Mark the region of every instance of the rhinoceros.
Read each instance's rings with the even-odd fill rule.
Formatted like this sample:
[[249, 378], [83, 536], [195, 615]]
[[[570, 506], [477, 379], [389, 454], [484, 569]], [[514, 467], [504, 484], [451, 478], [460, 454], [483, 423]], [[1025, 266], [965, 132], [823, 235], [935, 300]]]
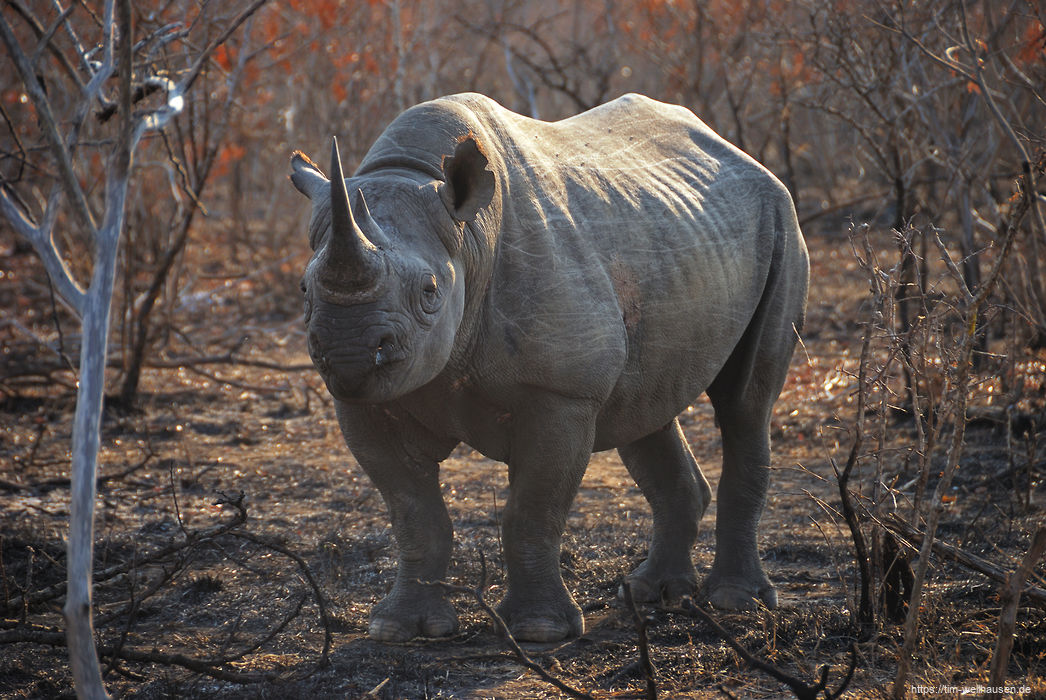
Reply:
[[346, 445], [388, 505], [399, 563], [391, 592], [370, 611], [369, 636], [386, 642], [449, 635], [457, 629], [456, 613], [439, 588], [423, 583], [444, 578], [452, 553], [452, 525], [440, 490], [439, 466], [461, 442], [508, 466], [509, 492], [501, 526], [508, 587], [498, 610], [517, 640], [546, 642], [584, 633], [583, 615], [560, 575], [560, 547], [566, 519], [592, 452], [615, 448], [652, 508], [653, 530], [646, 560], [626, 577], [634, 598], [645, 602], [698, 591], [691, 551], [712, 492], [680, 429], [678, 415], [706, 392], [721, 432], [723, 464], [718, 493], [715, 559], [700, 592], [714, 606], [737, 609], [776, 604], [776, 592], [761, 565], [756, 534], [769, 483], [771, 410], [782, 388], [805, 310], [810, 266], [790, 194], [769, 171], [711, 130], [689, 110], [630, 94], [560, 122], [544, 122], [521, 116], [480, 94], [459, 94], [421, 103], [395, 117], [346, 180], [334, 139], [329, 179], [301, 152], [293, 154], [291, 182], [312, 201], [309, 239], [313, 252], [302, 279], [308, 350], [331, 395]]

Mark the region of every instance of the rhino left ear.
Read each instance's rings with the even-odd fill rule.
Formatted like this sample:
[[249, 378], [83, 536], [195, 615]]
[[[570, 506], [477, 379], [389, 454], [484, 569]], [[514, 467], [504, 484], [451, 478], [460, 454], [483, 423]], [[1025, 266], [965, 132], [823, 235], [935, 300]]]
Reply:
[[299, 151], [295, 151], [291, 159], [292, 173], [289, 177], [296, 189], [307, 196], [311, 201], [318, 195], [325, 192], [329, 193], [330, 185], [329, 181], [315, 164], [303, 153]]
[[495, 177], [487, 167], [489, 163], [471, 132], [457, 144], [453, 156], [445, 157], [443, 161], [444, 182], [438, 188], [439, 195], [453, 218], [460, 222], [471, 222], [480, 210], [491, 203], [495, 190]]

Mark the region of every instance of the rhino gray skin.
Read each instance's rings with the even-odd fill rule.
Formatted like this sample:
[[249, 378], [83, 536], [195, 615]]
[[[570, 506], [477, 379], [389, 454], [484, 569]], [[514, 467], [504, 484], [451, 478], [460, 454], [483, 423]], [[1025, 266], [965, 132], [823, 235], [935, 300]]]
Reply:
[[457, 629], [456, 613], [437, 588], [419, 584], [444, 578], [452, 550], [452, 526], [440, 491], [439, 465], [461, 441], [509, 467], [510, 494], [502, 518], [508, 590], [498, 610], [519, 640], [550, 641], [583, 633], [582, 613], [563, 583], [558, 561], [566, 517], [593, 451], [616, 449], [654, 511], [649, 557], [628, 577], [635, 598], [646, 601], [692, 593], [697, 583], [690, 552], [712, 493], [680, 430], [677, 415], [705, 391], [714, 407], [723, 442], [714, 563], [701, 592], [715, 606], [739, 609], [776, 604], [776, 592], [762, 569], [755, 540], [769, 480], [771, 409], [781, 390], [805, 310], [809, 271], [807, 254], [789, 193], [774, 176], [683, 108], [631, 94], [569, 119], [549, 124], [518, 115], [479, 94], [460, 94], [423, 103], [400, 114], [377, 140], [351, 178], [344, 179], [334, 142], [330, 181], [300, 152], [292, 158], [292, 183], [313, 202], [308, 234], [314, 253], [303, 278], [309, 352], [333, 397], [346, 444], [386, 501], [400, 558], [392, 591], [372, 610], [368, 634], [385, 642], [451, 634]]

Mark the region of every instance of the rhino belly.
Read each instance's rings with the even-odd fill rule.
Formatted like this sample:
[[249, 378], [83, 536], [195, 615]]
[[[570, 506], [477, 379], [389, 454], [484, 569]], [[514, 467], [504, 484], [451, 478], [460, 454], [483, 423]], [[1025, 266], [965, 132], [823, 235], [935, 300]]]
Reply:
[[597, 418], [595, 451], [610, 449], [624, 445], [660, 429], [692, 404], [714, 380], [740, 340], [751, 317], [753, 304], [739, 303], [733, 306], [714, 304], [711, 309], [733, 309], [729, 314], [712, 313], [706, 305], [682, 303], [676, 306], [672, 315], [661, 313], [657, 318], [634, 320], [628, 330], [629, 350], [625, 368]]

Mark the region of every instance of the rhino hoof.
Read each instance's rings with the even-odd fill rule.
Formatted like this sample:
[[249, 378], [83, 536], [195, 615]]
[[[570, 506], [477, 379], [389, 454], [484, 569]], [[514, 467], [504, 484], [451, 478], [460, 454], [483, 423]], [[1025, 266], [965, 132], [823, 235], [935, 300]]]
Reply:
[[777, 607], [778, 602], [776, 588], [768, 586], [756, 591], [733, 584], [725, 583], [717, 586], [707, 592], [707, 600], [715, 608], [727, 610], [749, 611], [756, 610], [759, 606], [760, 602], [768, 608], [773, 609]]
[[[625, 578], [631, 590], [632, 599], [636, 603], [656, 603], [665, 602], [669, 604], [678, 603], [683, 597], [693, 595], [696, 587], [696, 583], [691, 576], [681, 576], [669, 578], [658, 582], [652, 582], [647, 577], [629, 576]], [[617, 596], [619, 600], [625, 600], [624, 584], [618, 587]]]
[[[656, 602], [660, 600], [659, 592], [644, 579], [634, 578], [627, 578], [626, 581], [630, 591], [632, 600], [636, 603], [643, 603]], [[616, 597], [620, 600], [626, 600], [625, 584], [621, 584], [618, 589]]]
[[374, 640], [384, 642], [403, 642], [408, 641], [415, 636], [412, 630], [398, 621], [385, 618], [377, 618], [371, 620], [368, 629], [368, 636]]
[[397, 619], [385, 617], [375, 617], [371, 619], [368, 629], [368, 636], [375, 641], [391, 643], [407, 642], [416, 637], [429, 637], [434, 638], [450, 636], [457, 631], [457, 617], [434, 616], [420, 621], [413, 625], [408, 625]]
[[522, 642], [546, 643], [560, 641], [569, 637], [578, 636], [584, 633], [584, 626], [583, 619], [574, 623], [564, 620], [558, 620], [545, 617], [537, 617], [518, 620], [509, 624], [509, 630], [513, 638]]

